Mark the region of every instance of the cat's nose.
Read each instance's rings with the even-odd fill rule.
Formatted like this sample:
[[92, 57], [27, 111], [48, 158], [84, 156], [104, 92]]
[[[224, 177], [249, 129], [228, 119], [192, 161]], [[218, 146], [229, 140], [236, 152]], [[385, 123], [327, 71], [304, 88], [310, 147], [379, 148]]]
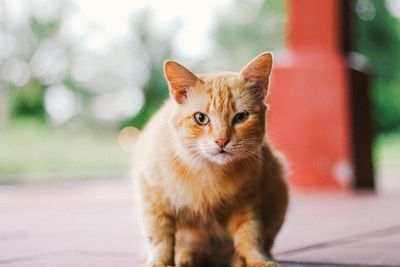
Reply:
[[216, 143], [222, 148], [223, 148], [229, 143], [231, 139], [221, 138], [219, 138], [215, 140]]

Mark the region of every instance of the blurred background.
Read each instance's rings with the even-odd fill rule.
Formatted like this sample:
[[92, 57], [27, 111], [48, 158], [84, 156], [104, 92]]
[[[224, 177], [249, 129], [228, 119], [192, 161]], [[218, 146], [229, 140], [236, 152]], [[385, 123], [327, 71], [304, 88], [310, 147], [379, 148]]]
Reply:
[[[152, 0], [148, 1], [134, 0], [106, 1], [76, 0], [0, 0], [0, 183], [65, 179], [88, 179], [98, 177], [116, 177], [128, 171], [130, 154], [124, 151], [119, 133], [126, 127], [132, 126], [140, 129], [169, 94], [162, 70], [162, 62], [169, 57], [179, 61], [196, 72], [225, 70], [237, 71], [252, 58], [262, 51], [269, 50], [278, 53], [284, 49], [287, 17], [285, 1], [275, 0], [227, 0], [217, 1], [207, 0], [191, 2], [182, 0]], [[372, 112], [375, 131], [373, 158], [375, 167], [379, 170], [399, 166], [400, 149], [400, 0], [354, 0], [352, 5], [355, 13], [352, 23], [353, 50], [366, 56], [372, 76], [371, 87]]]

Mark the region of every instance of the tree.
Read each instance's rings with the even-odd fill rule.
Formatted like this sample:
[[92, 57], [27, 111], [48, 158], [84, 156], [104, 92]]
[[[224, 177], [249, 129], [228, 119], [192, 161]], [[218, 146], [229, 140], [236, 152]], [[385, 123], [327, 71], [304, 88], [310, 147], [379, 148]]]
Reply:
[[400, 82], [400, 23], [398, 18], [393, 16], [387, 8], [386, 1], [378, 0], [359, 0], [353, 2], [356, 16], [353, 21], [355, 25], [353, 35], [354, 50], [368, 57], [372, 74], [372, 93], [373, 103], [375, 107], [373, 111], [374, 121], [378, 131], [382, 133], [399, 129], [400, 123], [400, 92], [399, 88]]

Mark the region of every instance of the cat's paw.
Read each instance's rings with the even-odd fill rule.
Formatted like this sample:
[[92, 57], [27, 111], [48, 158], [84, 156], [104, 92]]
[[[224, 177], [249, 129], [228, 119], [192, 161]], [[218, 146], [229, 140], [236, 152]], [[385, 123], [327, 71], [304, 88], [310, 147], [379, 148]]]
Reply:
[[177, 253], [175, 260], [176, 266], [177, 267], [190, 267], [195, 266], [194, 262], [193, 253], [186, 251], [185, 252], [181, 252]]
[[279, 267], [281, 266], [277, 263], [272, 261], [266, 261], [268, 262], [257, 263], [246, 266], [248, 267]]
[[195, 256], [197, 255], [191, 251], [178, 251], [175, 255], [175, 267], [185, 267], [202, 266], [201, 262], [201, 258]]

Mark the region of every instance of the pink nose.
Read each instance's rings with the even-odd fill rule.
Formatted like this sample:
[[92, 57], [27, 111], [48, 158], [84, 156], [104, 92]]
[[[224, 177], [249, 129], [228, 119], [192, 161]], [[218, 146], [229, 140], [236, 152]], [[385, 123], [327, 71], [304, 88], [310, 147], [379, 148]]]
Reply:
[[224, 148], [230, 141], [230, 139], [219, 138], [214, 141], [222, 148]]

